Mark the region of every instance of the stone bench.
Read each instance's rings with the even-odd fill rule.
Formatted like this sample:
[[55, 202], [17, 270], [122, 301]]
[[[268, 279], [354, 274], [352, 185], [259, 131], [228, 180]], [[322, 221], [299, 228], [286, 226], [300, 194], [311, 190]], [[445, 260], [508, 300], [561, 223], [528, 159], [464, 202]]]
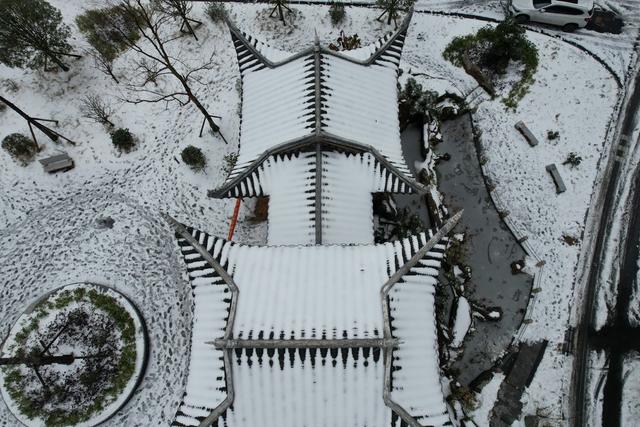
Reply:
[[539, 142], [538, 140], [528, 128], [525, 124], [524, 122], [520, 121], [515, 124], [515, 128], [523, 135], [529, 144], [530, 146], [535, 147]]
[[557, 195], [566, 191], [566, 187], [563, 181], [555, 164], [551, 164], [546, 166], [546, 170], [550, 173], [553, 180], [555, 184]]
[[68, 171], [74, 167], [74, 161], [65, 153], [56, 155], [43, 159], [39, 160], [43, 167], [45, 172], [49, 173], [53, 173], [61, 171]]

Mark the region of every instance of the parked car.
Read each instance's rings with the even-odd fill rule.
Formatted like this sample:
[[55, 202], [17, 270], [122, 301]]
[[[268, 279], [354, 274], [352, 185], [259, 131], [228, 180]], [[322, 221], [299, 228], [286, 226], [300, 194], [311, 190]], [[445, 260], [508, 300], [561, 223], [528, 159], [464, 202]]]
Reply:
[[579, 28], [584, 28], [589, 23], [594, 11], [594, 0], [511, 0], [509, 4], [509, 11], [517, 22], [522, 23], [526, 23], [530, 21], [560, 26], [564, 31], [571, 32]]

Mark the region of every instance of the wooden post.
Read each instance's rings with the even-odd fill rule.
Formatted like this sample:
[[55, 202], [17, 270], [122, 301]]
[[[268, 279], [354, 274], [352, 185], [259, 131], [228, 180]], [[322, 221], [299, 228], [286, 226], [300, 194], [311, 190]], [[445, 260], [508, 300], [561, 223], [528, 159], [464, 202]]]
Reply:
[[28, 122], [28, 124], [33, 141], [36, 148], [36, 151], [40, 152], [40, 148], [38, 144], [31, 122]]
[[[214, 123], [217, 129], [217, 132], [226, 144], [228, 144], [228, 142], [224, 136], [221, 132], [219, 127]], [[202, 137], [204, 127], [207, 120], [207, 117], [205, 116], [199, 133], [199, 137]], [[222, 118], [219, 116], [212, 115], [211, 118], [215, 118], [220, 119]]]
[[236, 201], [236, 202], [229, 231], [227, 240], [232, 240], [237, 222], [238, 217], [242, 198], [238, 197]]
[[203, 120], [201, 128], [199, 133], [199, 137], [202, 137], [203, 130], [206, 122], [206, 117], [204, 117]]

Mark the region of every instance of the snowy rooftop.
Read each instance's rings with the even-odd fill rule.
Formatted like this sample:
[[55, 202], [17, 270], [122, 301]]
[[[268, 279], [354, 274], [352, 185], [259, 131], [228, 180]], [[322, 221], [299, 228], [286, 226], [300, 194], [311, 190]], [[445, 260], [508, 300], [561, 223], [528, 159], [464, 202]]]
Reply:
[[[357, 154], [345, 154], [331, 151], [312, 152], [289, 155], [271, 156], [256, 169], [254, 182], [259, 194], [269, 194], [268, 245], [311, 245], [320, 242], [327, 244], [354, 243], [360, 244], [373, 243], [374, 239], [373, 206], [372, 193], [407, 191], [407, 186], [384, 168], [371, 153]], [[317, 156], [321, 156], [320, 174], [316, 178]], [[243, 183], [241, 189], [248, 190]]]
[[175, 425], [199, 425], [203, 420], [227, 426], [254, 426], [253, 419], [272, 420], [279, 426], [298, 426], [322, 419], [323, 425], [386, 426], [403, 420], [411, 425], [443, 425], [449, 422], [440, 382], [434, 309], [434, 295], [438, 272], [445, 247], [447, 227], [435, 234], [423, 234], [392, 243], [352, 246], [244, 246], [175, 224], [194, 294], [193, 331], [189, 373], [185, 394], [175, 419]]
[[410, 191], [423, 189], [414, 180], [404, 159], [401, 146], [397, 106], [397, 73], [410, 16], [400, 28], [371, 45], [350, 51], [336, 52], [321, 46], [317, 39], [314, 47], [296, 54], [289, 54], [272, 48], [243, 33], [229, 23], [242, 77], [242, 122], [240, 136], [240, 149], [237, 162], [224, 185], [212, 194], [221, 197], [252, 196], [266, 194], [259, 175], [254, 172], [273, 155], [317, 149], [321, 151], [334, 150], [356, 153], [370, 153], [388, 174], [396, 176], [404, 185], [394, 191]]
[[401, 146], [397, 106], [397, 71], [409, 21], [409, 16], [399, 29], [370, 45], [350, 51], [337, 52], [321, 47], [317, 39], [314, 47], [296, 54], [276, 50], [229, 25], [236, 50], [243, 83], [240, 149], [237, 162], [223, 186], [212, 194], [217, 197], [244, 197], [269, 196], [268, 245], [371, 244], [374, 238], [372, 192], [408, 193], [425, 189], [413, 179], [405, 162]]
[[239, 245], [184, 226], [169, 218], [176, 230], [193, 289], [194, 311], [189, 371], [185, 393], [173, 425], [256, 426], [298, 427], [303, 425], [350, 426], [431, 426], [451, 424], [440, 381], [434, 302], [435, 286], [449, 231], [461, 216], [457, 214], [441, 230], [386, 244], [373, 245], [373, 193], [424, 191], [411, 177], [401, 149], [397, 105], [397, 72], [409, 17], [399, 29], [373, 45], [343, 54], [322, 48], [317, 40], [313, 48], [294, 55], [273, 49], [230, 26], [243, 81], [242, 121], [239, 158], [225, 185], [213, 194], [219, 197], [269, 196], [268, 246]]

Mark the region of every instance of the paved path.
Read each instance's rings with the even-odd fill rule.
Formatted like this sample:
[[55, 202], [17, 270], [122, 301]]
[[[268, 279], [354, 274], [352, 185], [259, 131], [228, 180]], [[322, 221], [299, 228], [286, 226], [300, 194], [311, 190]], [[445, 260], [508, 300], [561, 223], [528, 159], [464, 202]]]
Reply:
[[518, 352], [509, 370], [505, 379], [501, 384], [498, 391], [497, 400], [491, 414], [490, 427], [506, 427], [511, 426], [513, 422], [519, 419], [521, 414], [523, 405], [521, 401], [521, 397], [525, 388], [529, 385], [541, 360], [547, 345], [546, 341], [529, 344], [525, 343], [521, 344]]
[[490, 368], [501, 353], [510, 345], [512, 338], [522, 321], [527, 306], [533, 278], [527, 274], [511, 275], [510, 263], [524, 258], [525, 253], [499, 216], [492, 203], [483, 180], [473, 140], [469, 117], [465, 116], [457, 120], [445, 122], [442, 129], [444, 142], [437, 149], [439, 153], [449, 152], [451, 160], [439, 164], [437, 168], [440, 191], [444, 194], [445, 203], [450, 211], [465, 210], [465, 214], [456, 230], [467, 232], [468, 250], [467, 262], [472, 269], [472, 277], [467, 291], [471, 299], [487, 306], [500, 306], [503, 311], [503, 318], [497, 322], [475, 322], [476, 331], [465, 339], [463, 356], [453, 365], [460, 370], [459, 382], [466, 385], [482, 372]]

